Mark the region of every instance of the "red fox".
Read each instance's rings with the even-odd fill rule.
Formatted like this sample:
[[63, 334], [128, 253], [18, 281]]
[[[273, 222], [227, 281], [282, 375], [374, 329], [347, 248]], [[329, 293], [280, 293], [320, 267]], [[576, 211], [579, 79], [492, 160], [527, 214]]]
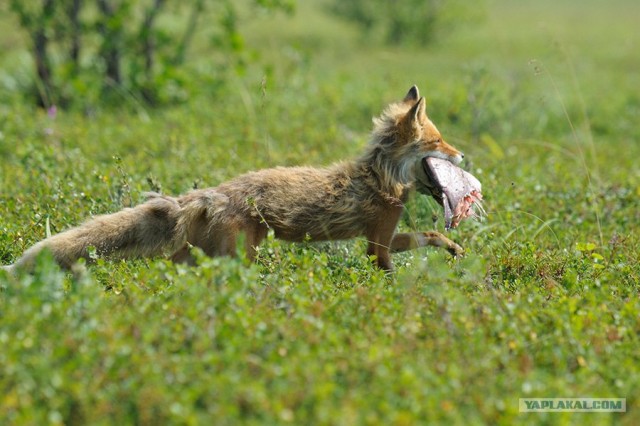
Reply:
[[48, 249], [61, 267], [70, 268], [80, 257], [89, 260], [90, 247], [94, 247], [96, 254], [123, 258], [169, 254], [175, 262], [193, 262], [189, 247], [196, 246], [209, 256], [235, 255], [238, 236], [243, 232], [246, 253], [253, 261], [258, 246], [271, 228], [277, 238], [293, 242], [347, 239], [362, 236], [368, 239], [367, 254], [375, 259], [377, 266], [385, 270], [393, 270], [390, 253], [431, 245], [445, 248], [453, 255], [462, 254], [462, 248], [438, 232], [395, 233], [406, 200], [415, 181], [414, 165], [424, 157], [438, 157], [458, 164], [463, 158], [463, 154], [444, 141], [440, 133], [425, 113], [425, 99], [419, 96], [418, 88], [413, 85], [402, 101], [390, 104], [379, 117], [373, 120], [374, 126], [370, 141], [364, 153], [355, 160], [337, 163], [326, 168], [302, 167], [279, 167], [247, 173], [213, 188], [192, 191], [174, 198], [151, 193], [146, 203], [111, 214], [94, 217], [81, 225], [45, 239], [29, 249], [13, 265], [5, 266], [6, 270], [29, 269], [40, 251]]

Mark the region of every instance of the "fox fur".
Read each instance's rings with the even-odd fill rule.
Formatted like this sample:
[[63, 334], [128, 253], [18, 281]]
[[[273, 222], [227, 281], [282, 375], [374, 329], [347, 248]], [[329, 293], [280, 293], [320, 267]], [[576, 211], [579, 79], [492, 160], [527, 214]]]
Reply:
[[396, 228], [411, 188], [414, 184], [414, 164], [425, 156], [433, 156], [459, 163], [464, 155], [445, 142], [425, 111], [425, 99], [419, 96], [418, 88], [413, 86], [402, 101], [390, 104], [374, 122], [373, 132], [365, 152], [354, 160], [337, 163], [325, 168], [303, 167], [279, 167], [246, 173], [216, 187], [192, 191], [182, 196], [174, 197], [151, 194], [145, 203], [114, 213], [95, 217], [79, 226], [48, 238], [32, 246], [13, 265], [5, 266], [7, 270], [30, 269], [40, 251], [47, 249], [62, 267], [69, 268], [80, 258], [90, 259], [90, 248], [94, 247], [97, 255], [123, 258], [168, 255], [176, 262], [192, 262], [190, 246], [200, 247], [208, 256], [235, 256], [238, 237], [243, 232], [247, 256], [254, 260], [257, 247], [271, 228], [277, 238], [293, 242], [302, 241], [340, 240], [363, 236], [368, 240], [367, 254], [373, 257], [380, 268], [391, 271], [393, 267], [390, 253], [431, 245], [445, 248], [454, 255], [462, 254], [462, 248], [438, 232], [395, 233]]

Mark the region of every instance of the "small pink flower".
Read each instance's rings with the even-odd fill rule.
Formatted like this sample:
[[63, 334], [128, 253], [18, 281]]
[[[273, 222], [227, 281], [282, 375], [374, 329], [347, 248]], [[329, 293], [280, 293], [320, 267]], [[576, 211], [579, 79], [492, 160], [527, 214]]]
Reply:
[[55, 118], [57, 113], [57, 109], [56, 105], [53, 105], [49, 107], [47, 111], [47, 115], [52, 119], [54, 119]]

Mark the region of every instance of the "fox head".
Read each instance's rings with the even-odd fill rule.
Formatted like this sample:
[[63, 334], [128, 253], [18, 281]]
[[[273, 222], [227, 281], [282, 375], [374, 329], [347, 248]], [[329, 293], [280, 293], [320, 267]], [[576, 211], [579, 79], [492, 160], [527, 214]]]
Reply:
[[401, 116], [397, 125], [398, 138], [395, 143], [405, 144], [417, 152], [415, 153], [422, 157], [435, 157], [447, 160], [455, 164], [459, 164], [464, 157], [464, 154], [446, 142], [436, 127], [426, 114], [426, 102], [424, 97], [420, 97], [418, 88], [414, 85], [408, 92], [401, 103], [410, 108], [404, 116]]
[[394, 182], [404, 185], [414, 182], [414, 170], [416, 162], [421, 160], [425, 157], [435, 157], [447, 160], [455, 164], [459, 164], [464, 157], [462, 153], [444, 141], [439, 131], [427, 116], [425, 109], [425, 99], [419, 96], [418, 88], [414, 85], [402, 100], [388, 105], [379, 117], [373, 119], [374, 128], [368, 151], [365, 155], [365, 160], [376, 164], [388, 187]]

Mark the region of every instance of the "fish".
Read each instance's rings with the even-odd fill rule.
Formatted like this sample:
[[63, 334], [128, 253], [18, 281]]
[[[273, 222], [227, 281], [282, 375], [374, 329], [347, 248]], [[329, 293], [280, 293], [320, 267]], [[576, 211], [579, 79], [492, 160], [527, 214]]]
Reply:
[[483, 206], [482, 186], [479, 180], [473, 175], [447, 160], [434, 157], [425, 157], [416, 164], [415, 172], [416, 178], [416, 188], [418, 192], [431, 196], [444, 208], [445, 229], [449, 230], [458, 226], [463, 219], [472, 218], [479, 220], [486, 216], [486, 212]]

